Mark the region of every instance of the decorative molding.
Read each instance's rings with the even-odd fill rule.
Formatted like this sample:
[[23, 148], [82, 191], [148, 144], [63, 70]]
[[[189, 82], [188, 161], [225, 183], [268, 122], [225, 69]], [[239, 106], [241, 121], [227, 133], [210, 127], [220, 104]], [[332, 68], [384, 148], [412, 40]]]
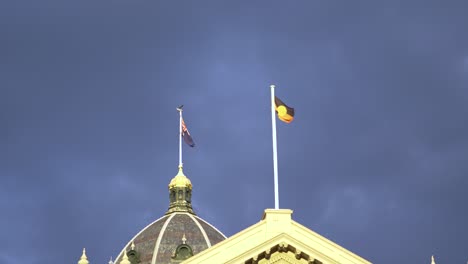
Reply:
[[[291, 216], [292, 210], [278, 210], [266, 209], [261, 221], [236, 234], [206, 250], [195, 255], [183, 262], [189, 264], [221, 263], [234, 264], [244, 263], [247, 264], [268, 264], [282, 254], [286, 255], [296, 263], [305, 264], [337, 264], [341, 263], [352, 264], [372, 264], [370, 262], [344, 248], [330, 240], [303, 226], [292, 220]], [[279, 263], [290, 263], [283, 259]]]
[[201, 218], [196, 215], [193, 216], [199, 221], [201, 221], [215, 230], [219, 233], [226, 239], [227, 237], [219, 230], [214, 226], [208, 222]]
[[164, 234], [167, 227], [167, 226], [172, 219], [177, 213], [170, 215], [166, 220], [159, 234], [156, 242], [154, 252], [153, 250], [153, 255], [151, 263], [154, 264], [156, 264], [156, 260], [157, 254], [162, 237]]
[[207, 247], [210, 248], [211, 246], [211, 241], [209, 239], [207, 234], [201, 225], [191, 214], [187, 214], [196, 224], [201, 232], [203, 236], [204, 237], [207, 244]]
[[145, 231], [154, 224], [162, 219], [169, 216], [165, 215], [163, 215], [163, 216], [157, 219], [149, 224], [145, 227], [132, 238], [125, 246], [121, 252], [120, 250], [120, 252], [115, 259], [115, 263], [122, 258], [124, 253], [128, 247], [130, 247], [132, 242], [134, 242], [134, 241], [139, 235]]
[[[281, 242], [276, 245], [252, 257], [244, 262], [246, 264], [255, 264], [259, 263], [263, 264], [278, 263], [293, 263], [316, 264], [322, 264], [322, 262], [309, 255], [304, 252], [299, 250], [293, 246], [285, 242]], [[261, 261], [265, 259], [267, 261]]]

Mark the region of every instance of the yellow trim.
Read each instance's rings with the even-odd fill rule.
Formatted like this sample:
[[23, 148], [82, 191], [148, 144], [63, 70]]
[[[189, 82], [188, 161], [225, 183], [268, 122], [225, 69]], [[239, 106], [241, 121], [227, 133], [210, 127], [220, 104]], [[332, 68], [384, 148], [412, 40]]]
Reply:
[[[292, 253], [313, 258], [328, 264], [338, 264], [342, 263], [351, 264], [370, 264], [370, 262], [345, 249], [344, 248], [297, 223], [291, 219], [292, 210], [284, 209], [279, 210], [267, 209], [264, 214], [262, 220], [258, 223], [244, 230], [183, 262], [184, 264], [221, 263], [231, 264], [238, 263], [244, 263], [246, 260], [259, 258], [262, 254], [279, 245], [290, 245], [290, 248], [294, 248], [296, 252]], [[279, 259], [290, 259], [285, 255], [278, 255]], [[297, 259], [296, 263], [304, 263], [304, 259]]]

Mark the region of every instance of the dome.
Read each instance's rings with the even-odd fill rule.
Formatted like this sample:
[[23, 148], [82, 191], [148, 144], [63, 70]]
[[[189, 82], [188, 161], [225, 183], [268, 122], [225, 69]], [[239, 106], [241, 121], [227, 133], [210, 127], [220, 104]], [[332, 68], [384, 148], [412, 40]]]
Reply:
[[177, 175], [171, 180], [169, 185], [169, 189], [176, 187], [187, 187], [192, 190], [192, 186], [191, 182], [183, 173], [182, 167], [179, 167], [179, 171]]
[[133, 237], [119, 254], [114, 263], [119, 264], [126, 252], [129, 259], [132, 264], [155, 264], [178, 263], [220, 242], [226, 238], [221, 232], [204, 220], [196, 215], [191, 206], [191, 196], [192, 186], [190, 180], [183, 174], [182, 167], [179, 167], [179, 172], [171, 181], [169, 185], [169, 191], [170, 203], [169, 208], [165, 215], [147, 226]]
[[[138, 233], [126, 246], [119, 255], [114, 263], [118, 264], [122, 258], [125, 249], [131, 261], [133, 250], [135, 252], [134, 256], [139, 258], [141, 264], [170, 263], [175, 262], [175, 255], [177, 247], [184, 244], [191, 248], [194, 255], [220, 242], [226, 238], [223, 234], [214, 227], [202, 219], [195, 215], [188, 213], [176, 212], [165, 216], [153, 222]], [[135, 244], [132, 251], [132, 241]]]

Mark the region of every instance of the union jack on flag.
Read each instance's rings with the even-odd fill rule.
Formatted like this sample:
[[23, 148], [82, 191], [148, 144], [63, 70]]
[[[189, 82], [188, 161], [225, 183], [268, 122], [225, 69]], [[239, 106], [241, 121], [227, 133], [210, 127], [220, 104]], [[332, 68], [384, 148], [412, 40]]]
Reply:
[[188, 144], [190, 147], [194, 147], [195, 145], [195, 144], [187, 128], [183, 119], [182, 120], [182, 136], [186, 144]]

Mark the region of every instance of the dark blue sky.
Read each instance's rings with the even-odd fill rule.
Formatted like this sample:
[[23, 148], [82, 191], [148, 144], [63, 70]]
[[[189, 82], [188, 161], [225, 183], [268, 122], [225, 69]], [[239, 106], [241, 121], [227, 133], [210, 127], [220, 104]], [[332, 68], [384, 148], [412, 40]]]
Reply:
[[164, 1], [122, 0], [74, 1], [56, 0], [28, 1], [8, 0], [0, 3], [0, 228], [0, 263], [10, 264], [75, 263], [86, 246], [91, 264], [106, 263], [110, 256], [116, 256], [128, 240], [149, 223], [163, 215], [168, 205], [167, 183], [177, 173], [178, 153], [178, 104], [185, 104], [185, 121], [197, 145], [194, 149], [184, 148], [185, 171], [194, 185], [193, 201], [196, 213], [229, 236], [259, 221], [264, 209], [274, 207], [269, 84], [277, 84], [277, 95], [296, 110], [296, 120], [291, 124], [278, 123], [280, 207], [294, 209], [293, 219], [374, 263], [430, 263], [431, 254], [436, 255], [437, 263], [465, 263], [468, 259], [468, 21], [466, 1], [230, 1]]

